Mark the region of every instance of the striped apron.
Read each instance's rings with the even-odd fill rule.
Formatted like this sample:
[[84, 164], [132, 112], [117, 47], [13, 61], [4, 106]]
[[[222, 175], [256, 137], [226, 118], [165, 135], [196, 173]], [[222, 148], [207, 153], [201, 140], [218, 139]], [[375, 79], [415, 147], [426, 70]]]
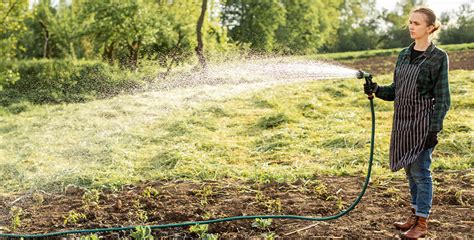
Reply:
[[422, 97], [418, 92], [416, 82], [420, 70], [420, 66], [426, 59], [426, 57], [420, 64], [401, 64], [398, 68], [394, 78], [395, 86], [394, 113], [392, 130], [390, 148], [390, 167], [392, 171], [396, 171], [412, 163], [417, 159], [419, 154], [423, 151], [423, 146], [429, 130], [429, 124], [433, 109], [433, 100]]

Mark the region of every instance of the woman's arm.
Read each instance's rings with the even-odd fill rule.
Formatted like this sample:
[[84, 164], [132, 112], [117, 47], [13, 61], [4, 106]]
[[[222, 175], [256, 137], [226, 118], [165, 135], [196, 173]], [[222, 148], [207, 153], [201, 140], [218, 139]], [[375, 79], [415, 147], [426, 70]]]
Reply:
[[448, 55], [446, 54], [442, 59], [442, 63], [436, 78], [434, 87], [433, 91], [434, 103], [434, 110], [430, 120], [430, 127], [429, 132], [438, 132], [442, 129], [443, 121], [450, 106], [450, 95], [448, 79], [449, 64]]

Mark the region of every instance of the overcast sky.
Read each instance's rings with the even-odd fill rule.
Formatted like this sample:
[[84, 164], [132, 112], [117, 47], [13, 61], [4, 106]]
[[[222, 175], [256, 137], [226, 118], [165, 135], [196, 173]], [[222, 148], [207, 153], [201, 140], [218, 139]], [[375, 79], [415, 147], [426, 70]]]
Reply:
[[[433, 9], [436, 15], [439, 16], [442, 12], [447, 11], [458, 10], [461, 5], [465, 3], [467, 3], [471, 4], [471, 7], [474, 8], [474, 0], [426, 0], [427, 6]], [[376, 0], [377, 7], [379, 10], [383, 8], [390, 10], [394, 9], [398, 1], [390, 0]]]

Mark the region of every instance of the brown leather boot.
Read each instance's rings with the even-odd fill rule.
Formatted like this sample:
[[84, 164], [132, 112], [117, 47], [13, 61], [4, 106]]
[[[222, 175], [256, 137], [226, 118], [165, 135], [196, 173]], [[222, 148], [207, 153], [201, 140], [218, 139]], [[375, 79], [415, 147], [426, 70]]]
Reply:
[[412, 239], [414, 239], [421, 238], [426, 236], [427, 232], [427, 219], [422, 217], [417, 217], [418, 219], [416, 225], [406, 232], [401, 235], [405, 238]]
[[416, 221], [417, 219], [415, 215], [415, 209], [413, 208], [410, 210], [412, 211], [412, 215], [404, 222], [395, 222], [394, 225], [396, 228], [402, 231], [406, 231], [410, 229], [410, 228], [416, 224]]

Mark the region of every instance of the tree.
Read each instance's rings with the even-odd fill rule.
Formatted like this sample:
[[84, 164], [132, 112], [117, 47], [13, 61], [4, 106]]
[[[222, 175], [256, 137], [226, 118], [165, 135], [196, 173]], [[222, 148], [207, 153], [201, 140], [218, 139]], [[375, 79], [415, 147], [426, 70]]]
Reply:
[[3, 2], [0, 6], [0, 52], [2, 53], [0, 57], [0, 92], [5, 84], [14, 82], [19, 79], [19, 74], [8, 66], [7, 62], [13, 59], [17, 50], [18, 36], [26, 30], [23, 20], [28, 16], [28, 0], [9, 0]]
[[198, 57], [199, 61], [200, 64], [203, 69], [206, 69], [206, 61], [205, 57], [203, 53], [203, 49], [202, 32], [202, 28], [207, 8], [207, 0], [202, 0], [201, 13], [198, 20], [196, 27], [197, 38], [197, 42], [196, 53]]
[[322, 46], [332, 40], [339, 23], [338, 19], [339, 15], [338, 9], [341, 5], [341, 1], [313, 0], [282, 0], [283, 4], [286, 10], [285, 20], [285, 24], [280, 25], [277, 31], [277, 35], [278, 49], [281, 49], [285, 53], [299, 54], [314, 53]]
[[285, 24], [285, 7], [277, 0], [263, 0], [259, 1], [249, 0], [226, 0], [223, 6], [222, 17], [223, 25], [227, 27], [231, 38], [233, 42], [240, 46], [247, 44], [249, 44], [251, 49], [260, 52], [269, 52], [274, 50], [276, 41], [276, 31], [280, 25]]
[[156, 3], [144, 0], [136, 1], [129, 0], [117, 2], [111, 0], [103, 1], [87, 0], [85, 3], [86, 9], [82, 18], [89, 22], [87, 29], [87, 34], [91, 35], [96, 43], [98, 43], [97, 47], [102, 50], [103, 59], [109, 62], [109, 64], [113, 65], [118, 57], [122, 66], [126, 66], [133, 70], [137, 69], [139, 61], [139, 56], [141, 48], [153, 40], [153, 36], [156, 28], [157, 17], [156, 12]]
[[335, 40], [325, 45], [324, 50], [331, 52], [352, 51], [372, 49], [376, 48], [379, 40], [379, 32], [376, 31], [379, 29], [378, 20], [378, 14], [375, 10], [375, 0], [344, 0], [340, 8], [340, 24], [336, 34]]
[[416, 6], [422, 5], [426, 5], [426, 0], [400, 0], [396, 6], [396, 10], [391, 12], [385, 11], [382, 12], [382, 17], [388, 25], [388, 29], [381, 39], [382, 46], [385, 48], [389, 48], [404, 47], [408, 45], [413, 41], [408, 33], [408, 22], [409, 15], [412, 9]]
[[28, 0], [5, 0], [0, 5], [0, 50], [2, 54], [1, 58], [7, 60], [14, 58], [16, 52], [18, 40], [18, 36], [23, 33], [27, 29], [24, 23], [24, 19], [29, 16], [28, 9]]
[[[471, 5], [466, 3], [461, 6], [458, 11], [455, 11], [454, 16], [457, 20], [457, 22], [449, 25], [439, 33], [439, 41], [444, 44], [452, 44], [463, 43], [474, 42], [474, 9], [471, 8]], [[449, 15], [445, 15], [446, 20], [442, 21], [447, 25], [449, 21]]]

